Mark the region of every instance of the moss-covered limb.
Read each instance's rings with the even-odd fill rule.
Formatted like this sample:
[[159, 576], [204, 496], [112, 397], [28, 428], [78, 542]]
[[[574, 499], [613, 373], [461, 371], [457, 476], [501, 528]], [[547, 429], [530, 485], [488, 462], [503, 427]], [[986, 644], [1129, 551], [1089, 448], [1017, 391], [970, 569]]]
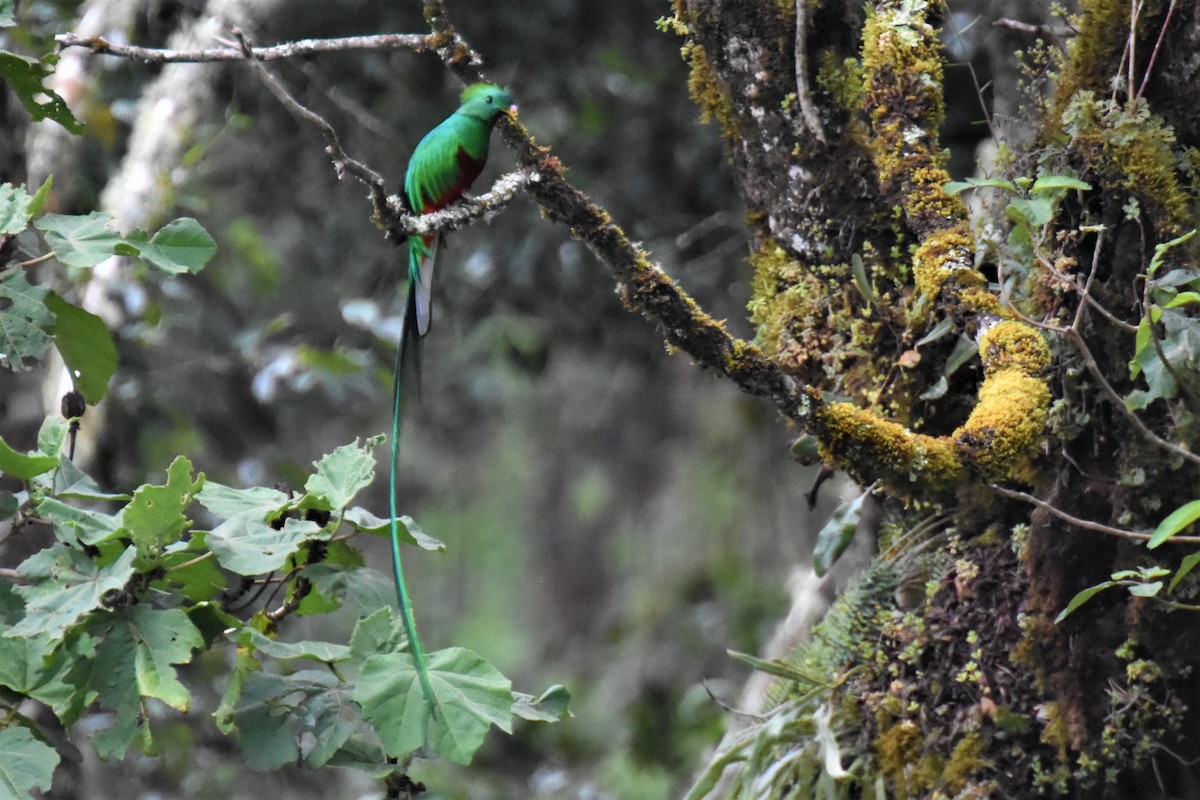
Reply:
[[527, 168], [509, 173], [499, 178], [487, 192], [458, 202], [432, 213], [421, 215], [411, 213], [407, 208], [407, 204], [397, 195], [388, 196], [385, 207], [376, 209], [377, 223], [387, 229], [394, 240], [401, 241], [406, 237], [460, 229], [479, 217], [497, 212], [504, 207], [538, 178], [538, 173]]
[[1029, 481], [1029, 466], [1046, 423], [1051, 397], [1045, 375], [1051, 357], [1048, 346], [1039, 333], [1022, 323], [1007, 320], [991, 327], [980, 337], [980, 350], [986, 374], [975, 406], [967, 421], [950, 436], [936, 437], [914, 433], [897, 424], [848, 404], [831, 404], [817, 409], [815, 430], [825, 458], [865, 482], [878, 479], [902, 494], [936, 493], [951, 489], [978, 475], [990, 481]]
[[874, 4], [863, 32], [864, 104], [872, 125], [874, 159], [883, 195], [903, 208], [909, 224], [921, 236], [957, 225], [966, 219], [966, 210], [961, 200], [944, 192], [942, 186], [949, 181], [938, 142], [938, 131], [943, 115], [941, 47], [937, 30], [928, 20], [929, 15], [944, 12], [944, 4], [938, 0], [927, 3], [911, 3], [900, 0], [883, 0]]

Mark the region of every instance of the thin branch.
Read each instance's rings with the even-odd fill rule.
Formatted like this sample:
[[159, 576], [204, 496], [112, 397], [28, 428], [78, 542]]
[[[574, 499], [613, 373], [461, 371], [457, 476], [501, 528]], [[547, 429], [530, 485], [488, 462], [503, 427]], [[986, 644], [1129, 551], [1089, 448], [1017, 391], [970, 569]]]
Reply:
[[350, 157], [344, 150], [333, 127], [324, 118], [296, 101], [258, 59], [253, 48], [240, 29], [235, 29], [234, 33], [237, 38], [242, 56], [252, 67], [266, 86], [279, 101], [295, 115], [318, 127], [326, 141], [326, 151], [330, 156], [339, 179], [348, 171], [370, 188], [372, 200], [378, 214], [387, 204], [385, 183], [383, 177], [366, 165]]
[[1176, 0], [1171, 0], [1161, 28], [1150, 58], [1143, 76], [1142, 81], [1136, 94], [1135, 100], [1141, 98], [1145, 90], [1167, 30], [1171, 20], [1172, 15], [1176, 5]]
[[479, 217], [492, 214], [505, 206], [521, 192], [540, 179], [540, 172], [526, 168], [509, 173], [498, 179], [487, 193], [452, 204], [437, 211], [420, 215], [412, 214], [398, 195], [389, 196], [386, 202], [387, 216], [382, 221], [397, 240], [407, 237], [460, 229]]
[[[159, 49], [117, 44], [100, 37], [83, 37], [73, 33], [65, 33], [55, 37], [58, 52], [73, 47], [85, 47], [95, 54], [109, 55], [152, 64], [173, 63], [240, 61], [247, 57], [242, 48], [235, 46], [189, 50]], [[404, 49], [420, 52], [432, 49], [432, 37], [426, 34], [384, 34], [380, 35], [323, 39], [308, 39], [271, 46], [252, 48], [252, 58], [259, 60], [274, 60], [321, 53], [356, 50]]]
[[796, 0], [795, 7], [796, 20], [794, 54], [797, 97], [801, 112], [801, 117], [809, 131], [823, 144], [827, 142], [819, 116], [813, 102], [808, 82], [807, 29], [808, 0]]
[[1045, 35], [1057, 39], [1076, 35], [1078, 31], [1066, 26], [1057, 27], [1045, 24], [1032, 24], [1009, 18], [999, 18], [992, 23], [994, 27], [999, 27], [1035, 35]]
[[[1143, 541], [1149, 540], [1152, 534], [1113, 527], [1074, 516], [1033, 495], [988, 483], [989, 488], [1003, 496], [1027, 502], [1076, 527], [1122, 538]], [[1182, 536], [1176, 535], [1167, 540], [1171, 543], [1188, 544], [1200, 544], [1200, 536]]]

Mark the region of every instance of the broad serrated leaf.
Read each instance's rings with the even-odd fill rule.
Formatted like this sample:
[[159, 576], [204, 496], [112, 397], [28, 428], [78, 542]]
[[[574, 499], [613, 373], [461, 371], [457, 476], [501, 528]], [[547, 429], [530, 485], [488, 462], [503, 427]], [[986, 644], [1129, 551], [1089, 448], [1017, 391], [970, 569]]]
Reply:
[[106, 392], [109, 380], [115, 372], [118, 364], [117, 350], [108, 329], [99, 317], [64, 300], [52, 291], [46, 299], [46, 305], [55, 315], [55, 323], [48, 329], [54, 338], [55, 345], [71, 375], [74, 386], [84, 397], [89, 404], [94, 405], [100, 402]]
[[[182, 541], [167, 547], [161, 558], [161, 565], [166, 574], [153, 585], [159, 588], [168, 587], [183, 594], [192, 603], [202, 603], [213, 598], [225, 589], [226, 577], [216, 565], [215, 558], [206, 557], [209, 553], [204, 532], [194, 532], [186, 542]], [[230, 627], [227, 622], [223, 627]]]
[[67, 498], [94, 501], [119, 501], [126, 502], [131, 499], [131, 495], [103, 491], [93, 479], [78, 468], [66, 455], [62, 455], [59, 460], [58, 471], [55, 476], [54, 489], [54, 495], [59, 498]]
[[374, 459], [370, 452], [380, 437], [375, 437], [362, 446], [358, 442], [341, 446], [314, 463], [317, 471], [306, 480], [305, 489], [310, 498], [321, 498], [326, 502], [312, 506], [332, 510], [345, 509], [358, 492], [370, 484], [374, 477]]
[[192, 479], [192, 464], [186, 457], [178, 456], [167, 469], [167, 483], [161, 486], [146, 484], [135, 490], [132, 500], [121, 512], [120, 523], [128, 530], [140, 553], [145, 554], [151, 549], [159, 550], [179, 540], [190, 521], [183, 513], [196, 493], [203, 485], [203, 476]]
[[42, 421], [37, 438], [37, 448], [43, 454], [60, 460], [66, 449], [68, 434], [68, 422], [59, 416], [48, 416]]
[[61, 541], [69, 543], [76, 539], [88, 545], [95, 545], [115, 535], [121, 528], [119, 520], [114, 516], [98, 511], [70, 506], [55, 498], [46, 497], [38, 502], [38, 513], [53, 524], [56, 534]]
[[511, 683], [482, 658], [464, 648], [449, 648], [428, 654], [428, 671], [437, 706], [436, 714], [431, 713], [423, 698], [411, 657], [400, 652], [367, 657], [359, 675], [353, 699], [361, 706], [364, 718], [371, 722], [389, 754], [400, 759], [423, 747], [456, 763], [467, 764], [481, 745], [489, 727], [493, 724], [507, 732], [511, 729], [513, 699]]
[[271, 638], [252, 628], [243, 628], [231, 637], [239, 646], [250, 647], [270, 657], [280, 659], [305, 659], [327, 663], [333, 663], [347, 660], [351, 657], [349, 646], [326, 642], [315, 641], [281, 642]]
[[363, 566], [342, 567], [324, 563], [319, 563], [305, 567], [303, 574], [321, 594], [339, 601], [349, 601], [366, 615], [383, 608], [394, 606], [396, 599], [392, 578], [379, 571]]
[[39, 60], [0, 50], [0, 77], [7, 81], [34, 120], [50, 119], [60, 124], [73, 134], [83, 133], [84, 127], [73, 115], [64, 100], [57, 94], [42, 84], [54, 72], [51, 68]]
[[68, 266], [87, 268], [95, 266], [113, 255], [115, 246], [122, 241], [122, 237], [111, 227], [112, 219], [111, 215], [97, 210], [85, 215], [46, 214], [34, 223], [35, 227], [42, 231], [48, 245], [60, 262]]
[[216, 253], [216, 243], [203, 227], [193, 218], [181, 218], [168, 223], [146, 241], [144, 233], [139, 231], [140, 237], [130, 234], [127, 242], [138, 248], [141, 259], [150, 265], [168, 274], [197, 273]]
[[351, 635], [349, 645], [351, 657], [359, 661], [364, 661], [371, 656], [396, 652], [406, 647], [407, 642], [401, 621], [396, 611], [389, 607], [383, 607], [359, 619]]
[[[401, 542], [412, 544], [429, 551], [444, 552], [446, 548], [443, 542], [424, 533], [410, 516], [404, 515], [397, 518], [397, 529]], [[363, 508], [356, 506], [346, 511], [343, 519], [358, 531], [378, 535], [390, 535], [390, 520], [380, 518]]]
[[39, 454], [21, 454], [9, 447], [7, 443], [0, 439], [0, 473], [21, 480], [26, 481], [45, 473], [55, 468], [58, 463], [58, 457]]
[[308, 670], [285, 675], [254, 671], [246, 677], [237, 709], [232, 714], [231, 721], [249, 763], [257, 769], [273, 769], [296, 760], [299, 753], [298, 740], [302, 734], [326, 727], [321, 718], [338, 717], [339, 705], [347, 705], [337, 678], [328, 672]]
[[0, 797], [13, 800], [29, 797], [33, 789], [48, 791], [51, 785], [53, 773], [60, 760], [56, 750], [38, 739], [28, 729], [17, 725], [0, 730]]
[[15, 588], [26, 602], [26, 615], [11, 631], [10, 635], [29, 635], [44, 634], [56, 641], [62, 638], [68, 628], [86, 614], [100, 607], [106, 592], [122, 589], [133, 575], [134, 548], [129, 548], [114, 562], [102, 567], [74, 548], [59, 546], [42, 550], [25, 560], [18, 568], [18, 573], [30, 583]]
[[5, 183], [0, 185], [0, 235], [16, 235], [27, 228], [32, 211], [30, 209], [33, 199], [26, 191], [24, 187]]
[[249, 576], [264, 574], [279, 569], [286, 563], [287, 559], [303, 542], [321, 532], [322, 528], [314, 522], [289, 518], [279, 530], [256, 517], [257, 511], [249, 514], [237, 514], [207, 534], [207, 544], [222, 566], [237, 574]]
[[140, 696], [157, 698], [178, 711], [187, 711], [190, 704], [190, 692], [179, 682], [174, 665], [190, 663], [193, 651], [203, 646], [203, 638], [186, 613], [178, 608], [159, 610], [144, 604], [134, 605], [126, 620], [136, 647], [135, 658], [135, 673]]
[[52, 340], [48, 331], [54, 321], [53, 314], [45, 307], [45, 299], [49, 290], [43, 287], [30, 285], [26, 279], [24, 271], [20, 269], [10, 269], [0, 273], [0, 360], [7, 362], [7, 366], [14, 371], [24, 369], [24, 358], [40, 359]]
[[206, 480], [205, 484], [194, 498], [216, 516], [225, 520], [244, 514], [251, 516], [258, 515], [259, 519], [264, 520], [275, 516], [286, 508], [290, 499], [286, 493], [267, 487], [255, 487], [239, 489]]

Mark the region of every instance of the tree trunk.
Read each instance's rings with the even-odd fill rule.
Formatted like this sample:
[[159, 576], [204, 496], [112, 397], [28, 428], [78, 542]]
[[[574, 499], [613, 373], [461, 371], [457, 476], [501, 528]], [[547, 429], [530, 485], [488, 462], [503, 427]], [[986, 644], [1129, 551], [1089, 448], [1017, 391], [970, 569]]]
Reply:
[[[931, 2], [874, 1], [860, 19], [849, 2], [739, 4], [721, 0], [676, 0], [675, 29], [684, 37], [693, 97], [725, 134], [753, 236], [754, 294], [750, 307], [761, 347], [801, 381], [849, 400], [818, 413], [814, 430], [825, 458], [886, 496], [879, 557], [778, 673], [764, 722], [727, 737], [693, 795], [753, 790], [753, 796], [806, 796], [820, 788], [842, 797], [1200, 797], [1195, 765], [1198, 692], [1192, 669], [1200, 649], [1193, 616], [1198, 584], [1179, 560], [1197, 550], [1185, 532], [1159, 549], [1146, 549], [1148, 532], [1197, 493], [1195, 431], [1200, 363], [1186, 343], [1199, 330], [1187, 290], [1200, 280], [1194, 240], [1170, 243], [1196, 226], [1200, 17], [1189, 3], [1147, 2], [1131, 24], [1129, 4], [1090, 0], [1070, 20], [1047, 16], [1027, 3], [979, 4], [983, 19]], [[971, 215], [955, 195], [938, 131], [964, 130], [963, 118], [986, 118], [993, 139], [974, 176], [1008, 184], [974, 189]], [[1056, 622], [1076, 593], [1107, 581], [1114, 583]], [[948, 51], [973, 60], [974, 71], [946, 64]], [[978, 135], [947, 143], [970, 153]]]

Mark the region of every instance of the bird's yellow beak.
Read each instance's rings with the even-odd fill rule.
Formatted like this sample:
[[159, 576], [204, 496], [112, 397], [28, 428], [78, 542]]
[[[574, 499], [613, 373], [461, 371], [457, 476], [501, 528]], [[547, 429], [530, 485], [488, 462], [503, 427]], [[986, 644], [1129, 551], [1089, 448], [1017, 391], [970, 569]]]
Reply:
[[504, 109], [504, 113], [511, 117], [516, 117], [518, 112], [518, 105], [514, 103], [506, 109]]

